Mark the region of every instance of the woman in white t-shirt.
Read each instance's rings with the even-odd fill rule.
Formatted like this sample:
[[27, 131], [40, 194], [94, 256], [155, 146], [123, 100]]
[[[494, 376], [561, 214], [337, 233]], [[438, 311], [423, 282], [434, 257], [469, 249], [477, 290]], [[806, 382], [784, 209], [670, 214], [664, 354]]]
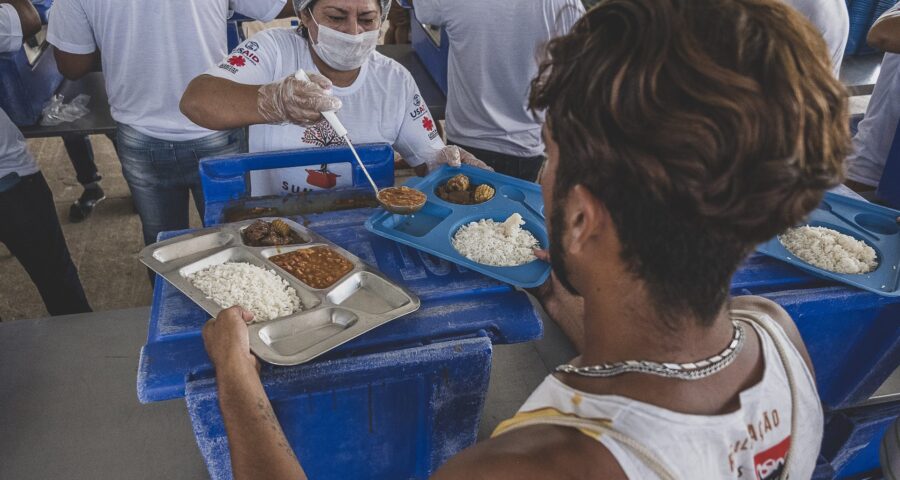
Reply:
[[[420, 175], [440, 163], [484, 165], [465, 151], [445, 146], [438, 133], [435, 119], [431, 115], [410, 73], [401, 65], [375, 51], [375, 46], [391, 0], [297, 0], [293, 1], [302, 25], [299, 29], [270, 29], [259, 33], [241, 44], [220, 63], [192, 81], [182, 98], [181, 107], [186, 116], [198, 124], [214, 130], [250, 126], [249, 151], [259, 152], [338, 145], [342, 142], [319, 112], [339, 109], [338, 116], [347, 129], [354, 144], [385, 142], [391, 144]], [[304, 168], [252, 171], [252, 195], [280, 194], [309, 188]], [[310, 82], [294, 79], [294, 73], [301, 69], [309, 73]]]

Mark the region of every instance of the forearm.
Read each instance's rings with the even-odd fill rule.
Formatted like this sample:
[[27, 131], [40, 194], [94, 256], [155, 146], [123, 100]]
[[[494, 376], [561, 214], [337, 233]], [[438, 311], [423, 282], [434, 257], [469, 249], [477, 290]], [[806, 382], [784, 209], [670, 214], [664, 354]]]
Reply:
[[279, 424], [256, 371], [249, 365], [241, 364], [233, 368], [225, 368], [217, 372], [219, 402], [228, 437], [234, 480], [252, 479], [257, 480], [303, 480], [307, 479]]
[[193, 80], [187, 88], [181, 100], [180, 107], [183, 114], [196, 124], [212, 130], [226, 130], [243, 127], [250, 125], [267, 123], [258, 110], [257, 104], [259, 85], [246, 85], [207, 75], [201, 75]]
[[28, 38], [36, 34], [41, 28], [41, 21], [37, 11], [30, 0], [0, 0], [0, 3], [9, 3], [16, 9], [21, 23], [23, 38]]
[[900, 16], [893, 17], [884, 19], [875, 24], [869, 32], [867, 38], [867, 43], [874, 48], [884, 51], [894, 53], [900, 53]]

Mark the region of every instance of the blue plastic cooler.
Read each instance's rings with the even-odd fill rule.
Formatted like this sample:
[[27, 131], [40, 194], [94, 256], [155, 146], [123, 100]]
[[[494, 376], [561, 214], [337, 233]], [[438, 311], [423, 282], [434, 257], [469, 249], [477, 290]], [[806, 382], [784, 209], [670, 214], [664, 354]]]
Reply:
[[[449, 457], [474, 442], [488, 384], [492, 343], [517, 343], [541, 337], [541, 321], [526, 295], [500, 282], [367, 232], [362, 223], [377, 210], [363, 208], [295, 218], [409, 288], [423, 301], [419, 311], [389, 323], [338, 348], [307, 364], [291, 367], [264, 366], [261, 375], [283, 429], [307, 471], [316, 479], [425, 479]], [[142, 349], [137, 381], [138, 397], [143, 403], [185, 397], [200, 449], [213, 479], [231, 479], [230, 459], [210, 361], [203, 348], [200, 330], [209, 315], [160, 277], [155, 286], [147, 343]], [[247, 200], [249, 170], [344, 162], [350, 153], [345, 147], [212, 158], [201, 161], [201, 176], [205, 191], [207, 225], [222, 223], [227, 206]], [[371, 145], [357, 147], [379, 186], [393, 183], [393, 152], [388, 145]], [[360, 170], [354, 170], [354, 189], [368, 188]], [[280, 205], [284, 198], [268, 198], [270, 205]], [[183, 232], [162, 233], [161, 240]]]
[[886, 161], [884, 170], [877, 191], [878, 196], [888, 202], [892, 207], [900, 209], [900, 122], [898, 122], [891, 147]]
[[[526, 342], [541, 337], [541, 323], [527, 296], [509, 286], [446, 261], [367, 232], [362, 224], [378, 209], [362, 208], [296, 218], [377, 268], [421, 297], [421, 310], [387, 324], [344, 345], [309, 364], [286, 368], [265, 366], [261, 376], [293, 448], [315, 479], [424, 479], [447, 458], [473, 442], [487, 385], [492, 343]], [[749, 258], [732, 279], [733, 294], [761, 294], [781, 304], [794, 317], [815, 365], [818, 387], [829, 418], [859, 418], [859, 404], [869, 398], [900, 363], [900, 297], [885, 297], [816, 277], [784, 263], [758, 254]], [[146, 346], [142, 350], [138, 376], [138, 396], [143, 403], [186, 397], [199, 446], [214, 479], [231, 478], [229, 456], [209, 360], [203, 348], [199, 330], [209, 316], [167, 282], [157, 279]], [[246, 201], [248, 170], [344, 160], [347, 152], [334, 149], [223, 157], [201, 161], [201, 174], [206, 190], [206, 224], [222, 223], [227, 206]], [[854, 435], [829, 426], [817, 476], [876, 467], [867, 452], [877, 437], [860, 430]], [[388, 146], [362, 146], [361, 150], [381, 186], [392, 183], [392, 152]], [[865, 411], [865, 425], [882, 426], [897, 413], [888, 407]], [[354, 188], [365, 188], [365, 180], [354, 172]], [[278, 207], [284, 199], [276, 197], [269, 203]]]

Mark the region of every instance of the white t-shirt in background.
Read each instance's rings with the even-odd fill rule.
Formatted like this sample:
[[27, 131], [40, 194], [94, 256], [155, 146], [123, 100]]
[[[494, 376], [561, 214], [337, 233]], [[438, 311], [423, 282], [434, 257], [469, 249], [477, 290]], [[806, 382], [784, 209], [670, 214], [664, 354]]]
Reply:
[[62, 51], [74, 54], [90, 54], [99, 48], [102, 53], [102, 66], [112, 117], [116, 120], [152, 137], [165, 140], [182, 141], [203, 137], [213, 133], [189, 121], [179, 110], [180, 100], [189, 82], [227, 54], [226, 22], [230, 5], [241, 14], [264, 21], [273, 20], [283, 7], [286, 0], [155, 0], [151, 2], [127, 0], [55, 0], [50, 11], [48, 41]]
[[810, 21], [821, 33], [830, 52], [832, 65], [835, 76], [839, 75], [843, 57], [849, 35], [849, 14], [845, 0], [784, 0], [786, 4], [791, 6], [807, 17]]
[[[12, 173], [17, 173], [20, 177], [37, 173], [39, 169], [33, 158], [27, 150], [25, 140], [18, 128], [1, 108], [0, 111], [0, 179]], [[0, 4], [0, 53], [14, 52], [22, 48], [23, 34], [18, 13], [11, 4]]]
[[448, 95], [446, 111], [446, 127], [448, 140], [476, 148], [522, 157], [542, 156], [544, 149], [541, 134], [542, 117], [534, 115], [527, 107], [530, 83], [537, 73], [539, 51], [549, 39], [567, 33], [571, 27], [585, 12], [581, 0], [415, 0], [414, 7], [415, 17], [423, 23], [442, 26], [446, 30], [450, 43], [448, 66]]
[[900, 54], [886, 53], [882, 61], [880, 74], [877, 80], [864, 117], [859, 124], [857, 133], [853, 139], [854, 152], [847, 158], [847, 178], [874, 187], [878, 186], [890, 151], [900, 117]]
[[[337, 113], [354, 145], [369, 143], [389, 143], [413, 167], [433, 159], [444, 145], [437, 131], [436, 125], [410, 73], [395, 61], [375, 51], [363, 65], [357, 79], [348, 87], [333, 87], [332, 94], [341, 99], [343, 106]], [[308, 42], [293, 29], [275, 28], [260, 32], [240, 45], [220, 63], [206, 71], [209, 75], [248, 85], [268, 84], [294, 74], [299, 69], [318, 74]], [[249, 130], [249, 149], [251, 153], [339, 145], [344, 143], [324, 120], [308, 128], [296, 125], [252, 125]], [[293, 193], [324, 188], [321, 183], [309, 181], [309, 174], [305, 168], [251, 171], [251, 194], [255, 196]], [[346, 164], [328, 167], [330, 172], [338, 175], [335, 187], [351, 183], [350, 168], [351, 157]]]

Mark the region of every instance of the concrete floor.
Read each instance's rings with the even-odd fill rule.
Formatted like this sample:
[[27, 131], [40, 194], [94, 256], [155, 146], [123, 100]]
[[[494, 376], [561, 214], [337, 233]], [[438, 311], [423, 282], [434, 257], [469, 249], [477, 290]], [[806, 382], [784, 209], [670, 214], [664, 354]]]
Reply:
[[[102, 185], [108, 198], [99, 204], [92, 215], [83, 222], [75, 224], [68, 221], [69, 207], [82, 193], [60, 138], [28, 139], [28, 147], [37, 161], [53, 192], [59, 218], [74, 262], [78, 268], [88, 300], [95, 311], [118, 309], [149, 305], [151, 301], [151, 290], [144, 268], [136, 258], [143, 245], [139, 218], [133, 210], [130, 194], [122, 176], [120, 164], [109, 140], [104, 136], [91, 136], [96, 162], [103, 178]], [[36, 288], [22, 267], [4, 246], [0, 243], [0, 317], [3, 321], [47, 316], [46, 310]], [[200, 226], [199, 215], [192, 211], [192, 225]]]

